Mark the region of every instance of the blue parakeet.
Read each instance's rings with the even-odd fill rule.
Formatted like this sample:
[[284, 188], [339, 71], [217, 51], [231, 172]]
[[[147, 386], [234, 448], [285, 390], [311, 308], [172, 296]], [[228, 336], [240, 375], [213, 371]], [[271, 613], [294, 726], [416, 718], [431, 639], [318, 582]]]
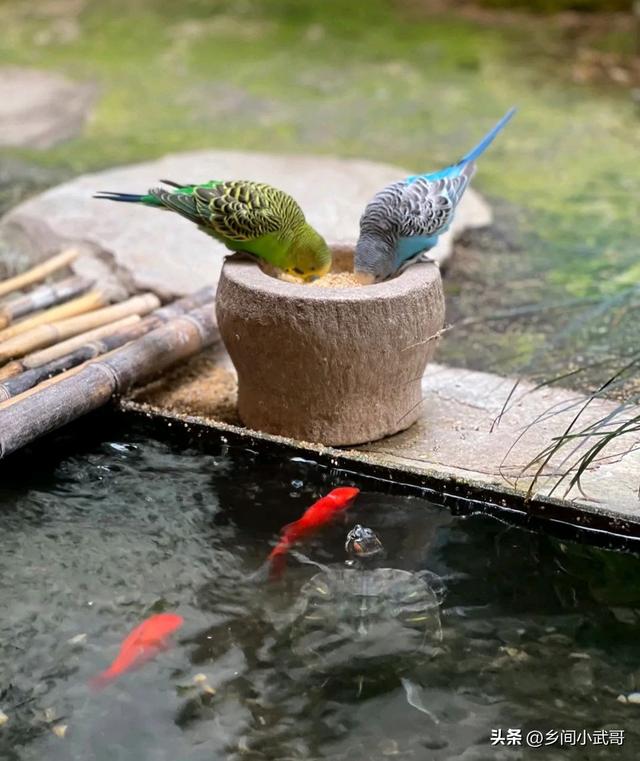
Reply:
[[360, 221], [360, 235], [357, 243], [354, 264], [354, 270], [363, 283], [383, 280], [397, 273], [416, 261], [427, 259], [426, 253], [435, 246], [440, 235], [448, 230], [458, 204], [468, 185], [475, 170], [475, 161], [486, 149], [516, 111], [512, 108], [485, 136], [474, 148], [455, 164], [436, 172], [411, 176], [388, 185], [376, 194], [366, 207]]

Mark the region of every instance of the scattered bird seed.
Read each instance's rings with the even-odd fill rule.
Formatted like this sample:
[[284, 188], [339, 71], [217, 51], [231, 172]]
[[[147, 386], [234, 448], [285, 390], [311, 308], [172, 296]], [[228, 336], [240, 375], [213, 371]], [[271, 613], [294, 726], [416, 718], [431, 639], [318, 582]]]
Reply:
[[331, 272], [310, 283], [310, 286], [330, 288], [346, 288], [363, 286], [362, 284], [352, 272]]
[[517, 661], [524, 661], [529, 659], [529, 655], [524, 651], [517, 648], [506, 646], [504, 646], [499, 649], [504, 652], [511, 658]]

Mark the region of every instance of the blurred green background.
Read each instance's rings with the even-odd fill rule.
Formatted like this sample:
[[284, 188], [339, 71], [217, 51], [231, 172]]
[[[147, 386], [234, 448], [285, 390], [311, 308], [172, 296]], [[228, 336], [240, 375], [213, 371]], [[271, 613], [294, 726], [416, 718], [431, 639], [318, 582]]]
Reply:
[[438, 168], [460, 157], [509, 106], [517, 105], [520, 113], [480, 162], [474, 185], [494, 204], [495, 226], [464, 236], [446, 278], [450, 320], [468, 320], [443, 341], [438, 359], [459, 365], [547, 378], [581, 369], [564, 382], [589, 388], [609, 365], [638, 350], [637, 312], [640, 275], [640, 153], [637, 30], [629, 2], [560, 1], [452, 3], [423, 0], [263, 0], [128, 0], [44, 0], [38, 4], [5, 0], [0, 3], [0, 58], [2, 63], [56, 70], [74, 79], [96, 83], [100, 98], [82, 135], [47, 150], [4, 149], [0, 153], [0, 203], [5, 209], [37, 190], [78, 173], [120, 163], [141, 161], [168, 152], [210, 147], [308, 153], [381, 159], [417, 172]]

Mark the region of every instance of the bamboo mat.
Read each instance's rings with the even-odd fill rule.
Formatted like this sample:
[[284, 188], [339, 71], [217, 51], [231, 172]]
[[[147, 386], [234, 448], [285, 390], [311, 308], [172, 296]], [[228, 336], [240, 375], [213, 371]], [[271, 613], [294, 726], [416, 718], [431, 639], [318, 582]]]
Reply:
[[107, 403], [115, 396], [198, 353], [218, 340], [214, 314], [214, 287], [206, 287], [191, 295], [163, 306], [156, 294], [150, 292], [137, 294], [120, 303], [111, 303], [99, 284], [86, 278], [65, 273], [79, 255], [79, 250], [70, 248], [29, 270], [0, 283], [0, 459], [43, 435]]

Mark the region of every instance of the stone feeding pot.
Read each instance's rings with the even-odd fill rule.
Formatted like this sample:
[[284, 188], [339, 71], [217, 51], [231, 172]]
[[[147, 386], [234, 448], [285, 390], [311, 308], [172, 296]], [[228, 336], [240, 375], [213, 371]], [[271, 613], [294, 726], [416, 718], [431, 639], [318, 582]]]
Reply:
[[[271, 276], [242, 255], [233, 255], [225, 260], [217, 290], [216, 311], [220, 333], [238, 374], [238, 412], [243, 424], [252, 429], [310, 442], [339, 446], [360, 444], [406, 430], [421, 415], [421, 380], [427, 363], [433, 353], [444, 321], [444, 298], [439, 270], [435, 264], [422, 263], [411, 266], [395, 278], [373, 285], [335, 288], [289, 283]], [[353, 249], [333, 247], [334, 272], [352, 270]]]

